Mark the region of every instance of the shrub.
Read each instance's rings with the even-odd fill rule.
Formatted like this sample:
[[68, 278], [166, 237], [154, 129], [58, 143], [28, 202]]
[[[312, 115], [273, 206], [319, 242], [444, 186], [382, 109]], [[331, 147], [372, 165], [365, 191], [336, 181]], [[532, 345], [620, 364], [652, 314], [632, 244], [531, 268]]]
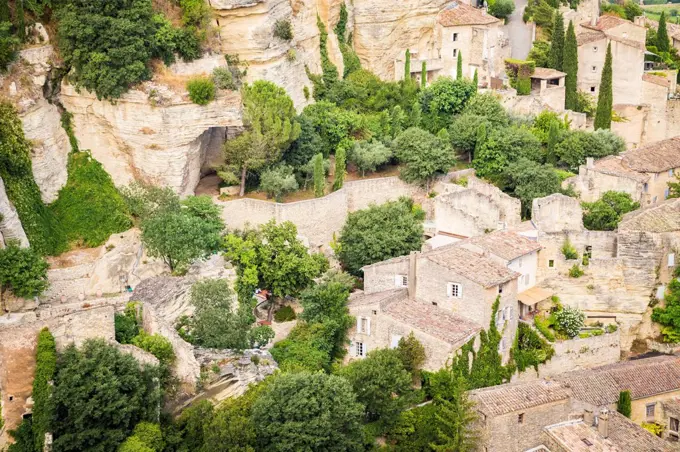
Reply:
[[0, 72], [4, 72], [15, 57], [20, 44], [20, 40], [13, 36], [11, 32], [11, 24], [8, 22], [0, 22]]
[[364, 176], [366, 171], [373, 172], [380, 166], [388, 162], [392, 156], [392, 150], [379, 141], [370, 142], [362, 141], [360, 142], [356, 142], [351, 150], [349, 160], [362, 172], [362, 176]]
[[203, 77], [198, 77], [189, 81], [186, 86], [191, 101], [199, 105], [206, 105], [215, 98], [215, 84], [211, 79]]
[[619, 397], [617, 401], [617, 411], [621, 414], [628, 418], [632, 417], [631, 416], [632, 408], [631, 404], [632, 404], [631, 394], [629, 390], [625, 390], [620, 392]]
[[292, 40], [293, 36], [293, 31], [291, 23], [288, 19], [280, 19], [275, 22], [274, 27], [274, 31], [273, 33], [275, 37], [288, 41]]
[[519, 323], [516, 338], [511, 351], [511, 355], [519, 371], [522, 372], [529, 367], [533, 367], [537, 372], [539, 364], [544, 363], [552, 357], [555, 352], [552, 346], [542, 338], [528, 325], [524, 323]]
[[665, 426], [657, 423], [649, 423], [643, 422], [641, 425], [644, 429], [657, 436], [660, 437], [665, 429]]
[[583, 276], [584, 272], [583, 271], [578, 264], [574, 264], [570, 269], [569, 272], [569, 276], [572, 278], [578, 278], [582, 276]]
[[515, 8], [514, 0], [497, 0], [489, 5], [489, 13], [494, 16], [498, 18], [505, 19], [511, 15]]
[[610, 324], [606, 326], [605, 329], [607, 333], [612, 333], [617, 331], [618, 330], [618, 326], [615, 324]]
[[567, 237], [561, 249], [563, 255], [564, 255], [565, 259], [569, 260], [578, 259], [578, 254], [576, 250]]
[[277, 202], [281, 202], [284, 194], [290, 192], [297, 190], [299, 187], [291, 166], [287, 165], [280, 165], [274, 168], [270, 169], [263, 172], [260, 177], [260, 190], [264, 191], [268, 197], [275, 198]]
[[152, 354], [164, 365], [170, 365], [175, 359], [175, 355], [171, 343], [164, 337], [159, 334], [150, 335], [141, 330], [140, 332], [136, 337], [132, 339], [132, 344]]
[[548, 320], [538, 316], [534, 316], [534, 325], [538, 330], [548, 341], [553, 342], [555, 341], [555, 336], [551, 330], [549, 326], [549, 322]]
[[228, 68], [224, 67], [218, 67], [213, 70], [212, 78], [215, 85], [217, 89], [233, 90], [237, 89], [232, 72]]
[[286, 305], [278, 309], [274, 315], [275, 322], [284, 322], [291, 321], [296, 319], [296, 314], [291, 306]]
[[554, 314], [555, 324], [555, 329], [563, 333], [572, 338], [578, 335], [585, 322], [585, 314], [577, 308], [566, 307], [560, 311], [559, 311]]

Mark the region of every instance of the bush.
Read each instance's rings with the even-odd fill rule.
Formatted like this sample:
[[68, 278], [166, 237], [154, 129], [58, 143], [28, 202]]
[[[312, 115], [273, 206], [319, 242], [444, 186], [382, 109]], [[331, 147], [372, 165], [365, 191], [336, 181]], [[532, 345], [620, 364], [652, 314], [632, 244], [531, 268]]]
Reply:
[[618, 329], [618, 328], [617, 324], [609, 324], [605, 327], [605, 331], [608, 333], [613, 333], [617, 331]]
[[274, 31], [273, 33], [275, 37], [288, 41], [292, 40], [293, 36], [293, 31], [291, 23], [288, 19], [280, 19], [275, 22], [274, 27]]
[[363, 177], [366, 171], [373, 172], [380, 166], [388, 162], [392, 156], [392, 150], [379, 141], [365, 142], [367, 141], [359, 141], [361, 142], [356, 142], [350, 152], [349, 161], [355, 165], [362, 173]]
[[578, 264], [575, 264], [570, 268], [569, 272], [569, 276], [572, 278], [577, 278], [582, 277], [584, 273], [582, 269], [580, 268]]
[[269, 198], [275, 198], [277, 202], [281, 202], [284, 194], [297, 190], [299, 187], [291, 166], [283, 164], [263, 172], [260, 177], [260, 190], [264, 191]]
[[11, 24], [8, 22], [0, 22], [0, 72], [4, 72], [8, 66], [15, 58], [20, 44], [20, 40], [13, 36], [11, 32]]
[[513, 0], [496, 0], [495, 2], [491, 3], [488, 9], [490, 14], [498, 18], [505, 19], [509, 17], [515, 9], [515, 5]]
[[554, 314], [555, 324], [555, 329], [560, 332], [565, 334], [571, 338], [577, 336], [584, 325], [585, 319], [585, 314], [577, 308], [566, 307]]
[[562, 254], [564, 255], [565, 259], [570, 260], [578, 259], [578, 254], [575, 248], [571, 243], [569, 239], [567, 238], [564, 243], [561, 249]]
[[189, 81], [186, 86], [191, 101], [199, 105], [206, 105], [215, 98], [215, 84], [211, 79], [203, 77], [198, 77]]
[[274, 315], [275, 322], [284, 322], [291, 321], [296, 319], [296, 314], [291, 306], [286, 305], [278, 309]]
[[582, 203], [583, 211], [583, 222], [585, 227], [590, 230], [604, 230], [608, 231], [615, 230], [624, 214], [640, 208], [640, 204], [633, 201], [631, 196], [627, 193], [612, 191], [606, 191], [599, 200], [591, 203]]
[[519, 323], [516, 338], [511, 351], [511, 355], [519, 371], [522, 372], [531, 366], [537, 371], [540, 364], [544, 363], [552, 357], [556, 351], [528, 325], [524, 323]]
[[550, 342], [555, 342], [555, 336], [549, 326], [550, 322], [548, 320], [538, 316], [534, 316], [534, 325], [543, 336]]
[[164, 337], [159, 334], [150, 335], [141, 330], [138, 335], [132, 339], [132, 344], [152, 354], [159, 360], [161, 364], [170, 365], [175, 359], [175, 355], [171, 343]]
[[237, 88], [232, 72], [228, 68], [224, 67], [218, 67], [213, 70], [212, 78], [215, 85], [218, 89], [232, 90], [236, 90]]

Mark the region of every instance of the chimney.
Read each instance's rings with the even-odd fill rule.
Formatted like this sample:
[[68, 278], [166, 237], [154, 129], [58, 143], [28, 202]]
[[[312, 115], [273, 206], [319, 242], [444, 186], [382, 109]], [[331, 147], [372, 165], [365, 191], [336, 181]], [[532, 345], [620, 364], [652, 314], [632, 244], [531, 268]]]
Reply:
[[408, 297], [410, 301], [415, 301], [416, 295], [416, 291], [417, 277], [416, 272], [418, 255], [421, 254], [417, 251], [412, 251], [409, 256], [409, 260], [408, 275], [407, 283]]
[[645, 26], [645, 17], [643, 16], [638, 16], [634, 17], [634, 24], [638, 25], [639, 26]]
[[600, 0], [592, 0], [592, 5], [593, 5], [591, 18], [590, 25], [592, 26], [596, 26], [600, 15]]
[[597, 426], [599, 434], [604, 438], [608, 438], [609, 434], [609, 417], [608, 410], [605, 408], [601, 410], [599, 417], [599, 421]]
[[586, 160], [586, 166], [588, 169], [592, 169], [594, 166], [594, 158], [592, 157], [587, 157]]
[[589, 409], [585, 409], [583, 419], [584, 423], [589, 427], [592, 427], [594, 424], [594, 419], [593, 410]]

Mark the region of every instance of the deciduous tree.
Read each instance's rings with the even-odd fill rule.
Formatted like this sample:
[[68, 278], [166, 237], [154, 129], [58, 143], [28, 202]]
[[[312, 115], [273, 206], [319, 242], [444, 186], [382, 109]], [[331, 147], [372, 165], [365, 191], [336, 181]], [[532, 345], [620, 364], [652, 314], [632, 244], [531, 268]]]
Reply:
[[411, 127], [398, 136], [395, 140], [392, 147], [398, 160], [405, 165], [401, 169], [400, 175], [405, 181], [420, 183], [429, 191], [430, 184], [437, 174], [446, 173], [456, 162], [450, 143], [443, 140], [420, 128]]
[[633, 201], [629, 193], [610, 191], [606, 191], [599, 200], [591, 203], [582, 202], [583, 212], [583, 222], [585, 227], [590, 230], [615, 230], [624, 214], [640, 208], [640, 204]]
[[471, 452], [477, 450], [480, 439], [480, 435], [475, 426], [478, 417], [474, 409], [474, 402], [469, 400], [466, 390], [466, 380], [458, 375], [453, 385], [454, 390], [450, 399], [437, 399], [435, 403], [438, 408], [435, 415], [438, 431], [438, 440], [431, 445], [432, 449], [439, 452]]
[[10, 292], [18, 297], [27, 298], [40, 295], [49, 285], [47, 275], [48, 263], [32, 248], [22, 248], [17, 241], [9, 241], [5, 249], [0, 249], [0, 314], [7, 311], [4, 300], [6, 292]]
[[[422, 123], [425, 128], [432, 133], [436, 133], [443, 128], [447, 127], [451, 124], [454, 115], [461, 112], [469, 100], [476, 92], [476, 88], [471, 81], [460, 78], [454, 80], [448, 77], [440, 77], [420, 93], [420, 105], [422, 112]], [[411, 125], [418, 126], [419, 122], [412, 120]]]

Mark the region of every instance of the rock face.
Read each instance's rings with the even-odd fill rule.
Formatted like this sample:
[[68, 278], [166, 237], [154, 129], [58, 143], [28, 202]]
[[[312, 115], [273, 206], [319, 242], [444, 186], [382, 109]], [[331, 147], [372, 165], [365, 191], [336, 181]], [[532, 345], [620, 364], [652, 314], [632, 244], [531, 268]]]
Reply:
[[208, 155], [213, 155], [224, 140], [227, 128], [241, 126], [241, 108], [240, 95], [235, 92], [221, 92], [215, 100], [204, 107], [193, 103], [183, 94], [177, 94], [164, 85], [149, 82], [143, 84], [139, 89], [128, 92], [114, 104], [98, 100], [95, 95], [84, 90], [79, 93], [72, 86], [63, 84], [61, 98], [65, 108], [73, 115], [75, 130], [81, 148], [91, 150], [93, 155], [110, 174], [117, 185], [125, 185], [135, 179], [170, 187], [182, 195], [192, 194], [201, 176], [201, 172]]
[[20, 221], [17, 213], [14, 207], [10, 202], [6, 194], [3, 180], [0, 177], [0, 248], [4, 248], [5, 244], [10, 240], [18, 240], [24, 248], [30, 245]]
[[[240, 59], [248, 64], [247, 81], [253, 81], [262, 79], [271, 81], [284, 88], [293, 100], [296, 108], [300, 109], [309, 102], [304, 95], [303, 89], [306, 85], [311, 92], [311, 83], [305, 74], [305, 64], [314, 73], [320, 73], [319, 32], [316, 24], [317, 2], [312, 0], [214, 0], [210, 2], [215, 14], [215, 21], [219, 31], [222, 53], [238, 55]], [[290, 20], [294, 36], [290, 42], [273, 36], [275, 22], [281, 19]]]

